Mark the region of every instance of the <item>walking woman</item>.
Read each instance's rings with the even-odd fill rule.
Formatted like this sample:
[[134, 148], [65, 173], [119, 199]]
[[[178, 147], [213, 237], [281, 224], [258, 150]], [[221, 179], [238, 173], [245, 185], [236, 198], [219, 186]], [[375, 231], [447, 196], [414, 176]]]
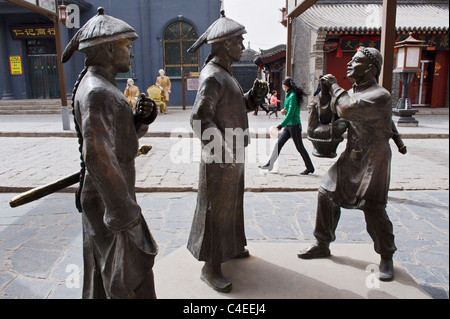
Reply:
[[315, 170], [309, 155], [304, 146], [302, 140], [302, 128], [300, 118], [300, 106], [305, 95], [304, 91], [300, 87], [296, 86], [292, 78], [288, 77], [283, 82], [283, 88], [286, 92], [287, 97], [284, 104], [284, 109], [281, 113], [285, 115], [285, 118], [279, 126], [277, 127], [280, 132], [282, 128], [284, 128], [279, 138], [268, 163], [262, 166], [259, 166], [259, 168], [271, 171], [279, 155], [281, 150], [287, 141], [292, 138], [298, 151], [302, 157], [307, 169], [299, 174], [304, 175], [312, 174]]

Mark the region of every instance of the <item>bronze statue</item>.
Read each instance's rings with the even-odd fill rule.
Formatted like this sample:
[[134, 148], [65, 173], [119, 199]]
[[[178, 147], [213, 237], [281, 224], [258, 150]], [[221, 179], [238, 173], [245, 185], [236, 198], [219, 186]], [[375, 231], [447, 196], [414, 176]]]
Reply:
[[[191, 116], [191, 125], [202, 144], [202, 157], [200, 167], [197, 204], [187, 247], [196, 259], [205, 262], [201, 272], [201, 278], [214, 289], [221, 292], [229, 292], [233, 284], [224, 277], [220, 265], [231, 258], [248, 257], [250, 253], [245, 248], [247, 244], [244, 227], [244, 214], [243, 210], [245, 165], [244, 152], [249, 142], [247, 113], [255, 110], [259, 100], [267, 95], [268, 89], [266, 82], [256, 80], [251, 90], [245, 94], [232, 74], [231, 63], [239, 61], [244, 48], [242, 35], [246, 32], [245, 27], [226, 17], [222, 10], [222, 17], [212, 24], [208, 29], [188, 51], [193, 52], [205, 43], [212, 44], [211, 52], [200, 75], [200, 85]], [[212, 149], [210, 144], [217, 146]]]
[[329, 244], [336, 239], [335, 232], [340, 217], [341, 207], [349, 209], [360, 209], [364, 212], [367, 225], [367, 230], [374, 242], [375, 251], [382, 256], [378, 275], [380, 280], [388, 281], [394, 278], [393, 255], [396, 250], [392, 224], [385, 210], [387, 204], [390, 176], [391, 149], [388, 139], [393, 138], [402, 154], [407, 152], [392, 120], [391, 94], [377, 83], [381, 71], [382, 57], [379, 51], [373, 48], [360, 47], [348, 65], [347, 76], [354, 81], [353, 89], [346, 91], [339, 86], [334, 75], [325, 75], [321, 79], [323, 99], [319, 108], [319, 116], [323, 123], [330, 123], [334, 113], [347, 122], [343, 126], [348, 125], [346, 149], [324, 177], [319, 188], [316, 222], [314, 233], [317, 243], [304, 252], [299, 252], [297, 257], [305, 259], [321, 258], [330, 256]]
[[74, 87], [73, 100], [74, 118], [79, 138], [82, 164], [79, 187], [76, 197], [77, 208], [82, 212], [84, 272], [83, 298], [156, 298], [152, 269], [158, 248], [143, 217], [135, 196], [135, 159], [138, 153], [138, 139], [146, 133], [149, 125], [155, 120], [157, 113], [156, 107], [152, 101], [141, 97], [134, 113], [123, 93], [116, 87], [115, 76], [119, 73], [128, 72], [131, 64], [131, 48], [134, 40], [138, 38], [134, 29], [123, 21], [104, 14], [104, 8], [98, 8], [98, 14], [86, 23], [76, 34], [67, 46], [63, 55], [63, 62], [67, 62], [76, 50], [86, 54], [85, 67]]

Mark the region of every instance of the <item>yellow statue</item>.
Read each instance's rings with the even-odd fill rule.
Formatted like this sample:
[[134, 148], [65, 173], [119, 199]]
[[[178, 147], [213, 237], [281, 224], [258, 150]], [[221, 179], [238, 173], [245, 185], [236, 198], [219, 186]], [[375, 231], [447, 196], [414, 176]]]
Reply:
[[171, 82], [169, 77], [165, 75], [165, 71], [162, 69], [158, 71], [160, 75], [158, 78], [157, 76], [156, 85], [160, 87], [163, 92], [163, 100], [166, 104], [166, 106], [169, 102], [169, 95], [171, 92]]
[[157, 106], [158, 107], [160, 108], [160, 112], [164, 114], [167, 114], [167, 106], [165, 101], [164, 100], [162, 90], [156, 85], [151, 85], [147, 90], [147, 91], [149, 98], [153, 100]]
[[134, 111], [136, 103], [139, 98], [140, 92], [138, 87], [134, 85], [134, 82], [130, 77], [127, 81], [127, 86], [125, 89], [124, 94], [128, 100], [130, 104]]

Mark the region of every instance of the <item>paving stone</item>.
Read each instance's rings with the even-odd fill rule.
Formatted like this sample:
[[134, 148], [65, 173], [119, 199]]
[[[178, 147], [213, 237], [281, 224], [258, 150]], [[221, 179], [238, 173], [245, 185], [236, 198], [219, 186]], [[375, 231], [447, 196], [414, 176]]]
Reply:
[[434, 266], [438, 265], [447, 264], [449, 263], [449, 257], [447, 252], [447, 254], [437, 253], [425, 251], [420, 251], [416, 253], [416, 258], [418, 262], [418, 263], [426, 265]]
[[[52, 201], [54, 208], [47, 206], [49, 211], [36, 211], [33, 204], [28, 211], [25, 207], [17, 217], [0, 218], [0, 222], [4, 220], [0, 233], [6, 240], [0, 242], [0, 256], [3, 260], [0, 273], [7, 282], [0, 294], [3, 299], [13, 296], [20, 298], [76, 298], [81, 294], [75, 290], [67, 290], [64, 283], [68, 275], [67, 270], [68, 265], [76, 265], [82, 269], [82, 238], [81, 215], [77, 212], [57, 214], [58, 208], [73, 205], [73, 194], [55, 194], [49, 197]], [[407, 192], [391, 192], [392, 197], [400, 199], [393, 202], [388, 209], [395, 210], [401, 206], [410, 213], [406, 219], [399, 218], [394, 221], [394, 229], [398, 251], [394, 257], [419, 284], [430, 286], [429, 290], [437, 296], [443, 296], [448, 290], [448, 233], [442, 225], [448, 222], [448, 214], [433, 214], [433, 219], [418, 218], [417, 214], [410, 209], [410, 205], [414, 205], [417, 198], [423, 200], [434, 198], [439, 193], [443, 199], [448, 198], [448, 191], [436, 192], [421, 191], [412, 195]], [[307, 245], [316, 242], [313, 235], [315, 220], [316, 192], [299, 192], [295, 193], [245, 193], [245, 221], [248, 243], [291, 243]], [[186, 247], [197, 197], [197, 193], [148, 193], [138, 195], [147, 222], [161, 250], [156, 258], [157, 263], [181, 247]], [[332, 245], [361, 243], [369, 245], [373, 250], [373, 244], [365, 229], [365, 222], [362, 212], [354, 210], [343, 210], [337, 233], [338, 238]], [[26, 293], [19, 289], [19, 283], [39, 286]], [[42, 287], [39, 277], [47, 277], [48, 285]], [[12, 216], [7, 205], [3, 205], [6, 215]], [[17, 272], [18, 282], [15, 277], [11, 281], [11, 271]], [[11, 196], [0, 196], [5, 201]], [[55, 222], [48, 226], [45, 220]], [[43, 226], [37, 228], [30, 225], [38, 225]]]
[[2, 294], [16, 298], [29, 299], [44, 299], [48, 297], [54, 287], [54, 283], [50, 282], [46, 280], [24, 277], [16, 277], [4, 290], [3, 288]]
[[16, 249], [31, 238], [37, 234], [43, 229], [41, 228], [30, 228], [26, 227], [28, 228], [23, 228], [19, 231], [15, 233], [7, 239], [0, 244], [0, 250], [14, 250]]
[[22, 247], [13, 253], [10, 258], [11, 262], [11, 269], [16, 272], [27, 276], [39, 278], [46, 279], [50, 273], [52, 269], [54, 264], [63, 256], [63, 251], [29, 248], [31, 247]]

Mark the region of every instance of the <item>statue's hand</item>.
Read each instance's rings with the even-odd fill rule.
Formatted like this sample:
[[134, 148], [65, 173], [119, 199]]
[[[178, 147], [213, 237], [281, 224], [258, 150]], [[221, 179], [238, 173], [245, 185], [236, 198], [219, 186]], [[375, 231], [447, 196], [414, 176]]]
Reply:
[[139, 100], [137, 101], [135, 109], [135, 116], [139, 122], [147, 124], [151, 124], [156, 118], [158, 113], [156, 104], [152, 99], [145, 97], [147, 96], [143, 93], [142, 93]]
[[267, 82], [257, 79], [254, 82], [252, 89], [252, 95], [254, 100], [260, 100], [264, 98], [268, 93], [269, 90]]
[[113, 231], [117, 232], [122, 231], [129, 229], [133, 227], [139, 223], [141, 219], [141, 209], [139, 205], [129, 196], [123, 200], [119, 206], [112, 208], [107, 208], [103, 216], [103, 221], [106, 227]]

